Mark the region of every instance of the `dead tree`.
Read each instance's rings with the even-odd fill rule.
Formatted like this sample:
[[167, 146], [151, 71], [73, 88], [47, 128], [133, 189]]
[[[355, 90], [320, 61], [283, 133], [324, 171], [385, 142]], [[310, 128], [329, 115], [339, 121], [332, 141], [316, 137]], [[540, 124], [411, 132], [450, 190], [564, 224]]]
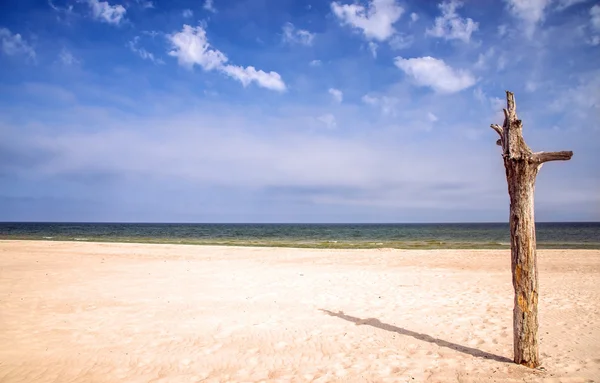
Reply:
[[497, 143], [502, 148], [510, 201], [511, 264], [513, 285], [515, 293], [513, 314], [514, 348], [514, 362], [532, 368], [539, 367], [538, 334], [538, 279], [534, 214], [534, 187], [537, 174], [544, 162], [571, 159], [574, 152], [570, 151], [533, 153], [524, 141], [522, 134], [522, 121], [517, 117], [514, 93], [506, 91], [507, 108], [503, 109], [505, 118], [503, 127], [494, 124], [490, 126], [501, 136]]

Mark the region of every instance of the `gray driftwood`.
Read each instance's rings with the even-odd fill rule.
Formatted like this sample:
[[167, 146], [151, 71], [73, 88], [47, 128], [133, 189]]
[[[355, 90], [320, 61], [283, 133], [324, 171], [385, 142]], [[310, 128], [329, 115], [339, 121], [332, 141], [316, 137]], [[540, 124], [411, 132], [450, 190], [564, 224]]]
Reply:
[[511, 264], [514, 291], [515, 292], [513, 318], [514, 334], [514, 362], [532, 368], [540, 366], [538, 346], [538, 276], [536, 252], [536, 238], [534, 216], [534, 188], [536, 177], [543, 163], [550, 161], [571, 159], [574, 152], [570, 151], [533, 153], [524, 140], [522, 134], [522, 122], [517, 116], [514, 94], [506, 91], [507, 107], [504, 111], [505, 120], [503, 126], [492, 124], [491, 126], [501, 137], [497, 142], [502, 148], [510, 201]]

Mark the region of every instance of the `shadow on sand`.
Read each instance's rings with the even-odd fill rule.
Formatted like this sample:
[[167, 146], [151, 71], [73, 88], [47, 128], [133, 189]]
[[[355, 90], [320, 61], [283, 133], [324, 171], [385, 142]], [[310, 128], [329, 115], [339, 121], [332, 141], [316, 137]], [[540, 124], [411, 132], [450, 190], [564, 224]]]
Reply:
[[412, 337], [419, 340], [435, 344], [441, 347], [445, 347], [465, 354], [471, 355], [475, 357], [494, 360], [499, 362], [512, 363], [511, 359], [493, 354], [473, 348], [464, 346], [429, 336], [425, 334], [419, 333], [384, 323], [377, 319], [373, 318], [363, 319], [347, 315], [340, 311], [336, 313], [325, 309], [321, 309], [319, 310], [331, 316], [334, 316], [354, 323], [357, 325], [369, 325], [381, 329]]

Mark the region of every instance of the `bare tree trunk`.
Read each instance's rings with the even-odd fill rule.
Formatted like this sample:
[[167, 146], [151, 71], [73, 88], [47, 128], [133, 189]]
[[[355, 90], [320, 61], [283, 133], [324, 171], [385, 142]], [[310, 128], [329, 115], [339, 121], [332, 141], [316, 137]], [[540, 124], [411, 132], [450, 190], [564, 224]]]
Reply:
[[502, 146], [510, 203], [511, 262], [513, 285], [515, 293], [513, 314], [514, 338], [514, 362], [532, 368], [539, 367], [538, 334], [538, 279], [534, 211], [534, 192], [536, 176], [543, 163], [548, 161], [559, 160], [569, 160], [572, 156], [572, 152], [533, 153], [522, 138], [522, 122], [517, 118], [515, 101], [513, 93], [507, 91], [507, 108], [503, 110], [506, 118], [502, 127], [494, 124], [490, 126], [501, 136], [497, 144]]
[[525, 161], [515, 161], [505, 158], [505, 163], [510, 199], [511, 265], [515, 295], [513, 317], [514, 341], [514, 361], [532, 368], [539, 366], [538, 337], [538, 280], [534, 212], [534, 184], [538, 169]]

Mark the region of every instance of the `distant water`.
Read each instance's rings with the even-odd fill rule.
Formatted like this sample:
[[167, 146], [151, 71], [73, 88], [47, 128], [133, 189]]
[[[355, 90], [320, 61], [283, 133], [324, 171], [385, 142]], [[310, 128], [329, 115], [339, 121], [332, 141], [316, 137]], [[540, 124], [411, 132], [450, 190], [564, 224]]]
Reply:
[[[0, 223], [0, 239], [68, 240], [74, 241], [168, 243], [231, 245], [310, 247], [341, 248], [375, 248], [384, 247], [407, 248], [508, 248], [510, 243], [509, 227], [507, 223], [433, 224], [144, 224], [122, 223]], [[536, 223], [538, 248], [591, 248], [600, 249], [600, 222], [596, 223]]]

